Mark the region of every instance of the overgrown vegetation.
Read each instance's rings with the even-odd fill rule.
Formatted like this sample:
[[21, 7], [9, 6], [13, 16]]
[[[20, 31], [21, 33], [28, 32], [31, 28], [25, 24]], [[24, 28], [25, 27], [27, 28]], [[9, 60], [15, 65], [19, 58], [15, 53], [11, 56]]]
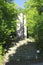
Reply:
[[16, 34], [16, 21], [18, 13], [16, 6], [16, 4], [15, 3], [11, 4], [7, 2], [4, 0], [0, 0], [0, 54], [1, 56], [4, 52], [4, 48], [5, 49], [11, 44], [10, 40], [11, 42], [10, 37], [12, 36], [15, 40]]
[[26, 4], [23, 5], [25, 5], [25, 9], [24, 10], [27, 18], [27, 22], [28, 32], [29, 36], [28, 37], [30, 36], [35, 38], [37, 42], [37, 50], [38, 48], [41, 52], [41, 56], [43, 56], [43, 0], [26, 0], [28, 1], [24, 3]]
[[28, 37], [28, 38], [31, 37], [35, 38], [37, 43], [37, 49], [38, 49], [42, 52], [40, 54], [43, 58], [43, 0], [27, 0], [24, 4], [25, 8], [23, 10], [19, 7], [16, 7], [18, 6], [14, 3], [13, 2], [12, 0], [0, 0], [0, 58], [2, 58], [2, 54], [5, 52], [3, 51], [9, 47], [10, 44], [11, 46], [11, 39], [12, 37], [15, 41], [16, 35], [16, 26], [17, 28], [16, 23], [18, 22], [16, 22], [18, 14], [18, 12], [22, 12], [20, 11], [24, 12], [25, 16], [26, 14], [27, 23]]

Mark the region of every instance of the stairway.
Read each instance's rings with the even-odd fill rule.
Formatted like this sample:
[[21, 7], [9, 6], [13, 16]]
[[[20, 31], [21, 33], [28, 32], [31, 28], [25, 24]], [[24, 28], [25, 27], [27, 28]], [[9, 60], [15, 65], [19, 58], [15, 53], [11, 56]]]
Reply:
[[[9, 48], [8, 52], [4, 55], [4, 63], [5, 63], [9, 61], [9, 56], [11, 56], [16, 53], [16, 51], [19, 47], [25, 45], [23, 44], [27, 45], [28, 43], [26, 42], [34, 42], [34, 39], [30, 40], [31, 39], [25, 39], [23, 40], [22, 40], [17, 43], [16, 43], [17, 44], [12, 46], [14, 47]], [[14, 43], [16, 42], [12, 42]], [[4, 65], [5, 65], [6, 64], [4, 64]]]

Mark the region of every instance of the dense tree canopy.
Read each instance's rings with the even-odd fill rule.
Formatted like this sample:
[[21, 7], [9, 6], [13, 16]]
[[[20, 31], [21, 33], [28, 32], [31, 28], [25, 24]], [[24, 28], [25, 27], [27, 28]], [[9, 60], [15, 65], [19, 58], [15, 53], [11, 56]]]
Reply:
[[24, 9], [27, 19], [28, 32], [29, 36], [33, 37], [38, 41], [37, 48], [41, 50], [41, 55], [43, 55], [42, 53], [43, 47], [43, 0], [26, 0], [28, 1], [24, 3], [26, 4], [23, 5], [25, 5], [25, 9]]
[[[4, 0], [0, 0], [0, 44], [3, 45], [1, 44], [6, 44], [7, 42], [8, 40], [9, 42], [10, 36], [13, 32], [14, 36], [14, 40], [15, 39], [16, 27], [16, 21], [18, 12], [17, 11], [16, 4], [15, 3], [11, 4], [7, 2]], [[9, 43], [8, 42], [8, 44], [9, 44]]]
[[[43, 6], [43, 0], [27, 0], [27, 2], [25, 2], [25, 11], [27, 19], [28, 32], [30, 35], [37, 36], [39, 35], [39, 32], [42, 32], [38, 30], [40, 30], [40, 28], [43, 29], [43, 26], [41, 26], [43, 21], [43, 10], [42, 12], [43, 8], [41, 11], [41, 9]], [[38, 35], [37, 34], [38, 32]]]

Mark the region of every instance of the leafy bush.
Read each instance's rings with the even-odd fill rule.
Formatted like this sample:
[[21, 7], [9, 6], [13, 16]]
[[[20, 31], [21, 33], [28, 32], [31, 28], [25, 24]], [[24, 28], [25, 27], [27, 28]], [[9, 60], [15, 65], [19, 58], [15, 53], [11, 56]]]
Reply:
[[7, 2], [4, 1], [6, 0], [0, 0], [0, 43], [2, 46], [2, 48], [4, 48], [8, 45], [10, 44], [8, 43], [12, 43], [10, 41], [10, 37], [11, 33], [14, 33], [14, 38], [15, 40], [16, 27], [16, 21], [18, 12], [17, 11], [16, 4], [14, 3], [15, 4], [11, 4]]

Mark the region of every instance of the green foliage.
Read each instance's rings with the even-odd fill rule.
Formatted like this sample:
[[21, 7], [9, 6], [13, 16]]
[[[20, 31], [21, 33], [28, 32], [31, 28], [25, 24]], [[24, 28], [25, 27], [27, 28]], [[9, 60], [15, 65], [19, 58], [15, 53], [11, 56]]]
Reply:
[[[25, 9], [27, 20], [28, 32], [30, 36], [33, 35], [34, 35], [34, 27], [36, 23], [36, 19], [38, 15], [38, 12], [36, 7], [32, 7], [32, 4], [30, 5], [31, 2], [26, 2], [27, 7]], [[30, 1], [31, 1], [32, 0], [30, 0]], [[33, 3], [33, 2], [32, 1], [32, 3]]]
[[9, 3], [13, 3], [13, 0], [4, 0]]
[[[26, 2], [25, 3], [25, 10], [24, 8], [25, 12], [26, 15], [27, 19], [28, 32], [31, 36], [32, 33], [33, 36], [34, 32], [35, 30], [36, 32], [35, 27], [37, 28], [37, 26], [41, 26], [40, 25], [40, 22], [43, 23], [41, 21], [43, 17], [43, 15], [39, 15], [39, 12], [42, 5], [43, 7], [42, 2], [43, 4], [42, 0], [30, 0]], [[38, 25], [38, 24], [39, 24], [39, 25]]]
[[[15, 2], [14, 4], [11, 4], [7, 2], [4, 1], [6, 0], [0, 0], [0, 43], [3, 47], [3, 44], [7, 44], [8, 41], [9, 41], [10, 37], [10, 36], [13, 32], [15, 34], [16, 33], [16, 21], [18, 13]], [[14, 38], [15, 36], [14, 34]], [[9, 44], [11, 42], [8, 43]]]
[[0, 55], [0, 65], [4, 64], [3, 63], [3, 59], [4, 57]]
[[[38, 47], [41, 51], [42, 53], [43, 45], [43, 0], [27, 0], [27, 2], [25, 2], [24, 7], [25, 5], [25, 9], [24, 9], [27, 19], [28, 32], [29, 36], [31, 36], [35, 38], [38, 42], [37, 47], [38, 45]], [[42, 11], [41, 9], [42, 7]]]

